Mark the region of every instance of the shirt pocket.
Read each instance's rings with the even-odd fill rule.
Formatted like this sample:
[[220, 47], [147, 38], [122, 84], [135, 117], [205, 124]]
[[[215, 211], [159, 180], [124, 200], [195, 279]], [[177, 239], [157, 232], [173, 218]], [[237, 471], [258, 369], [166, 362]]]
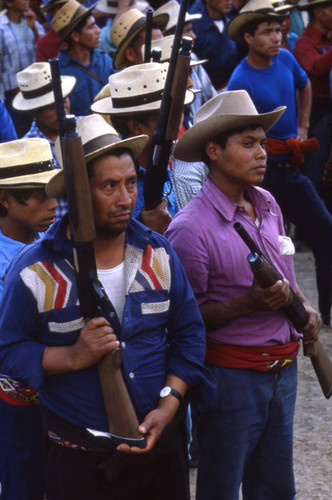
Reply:
[[170, 300], [165, 300], [167, 301], [155, 302], [145, 302], [141, 303], [141, 311], [142, 315], [151, 315], [156, 314], [167, 313], [169, 310], [170, 304]]

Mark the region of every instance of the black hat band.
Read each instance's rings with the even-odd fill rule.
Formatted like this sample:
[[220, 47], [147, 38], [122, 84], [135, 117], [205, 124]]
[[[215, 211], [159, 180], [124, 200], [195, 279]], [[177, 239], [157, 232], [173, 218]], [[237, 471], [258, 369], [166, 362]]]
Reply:
[[12, 167], [8, 167], [0, 168], [0, 179], [14, 178], [17, 177], [29, 175], [36, 175], [36, 174], [53, 170], [57, 167], [56, 166], [53, 159], [41, 162], [36, 162], [24, 165], [20, 165]]

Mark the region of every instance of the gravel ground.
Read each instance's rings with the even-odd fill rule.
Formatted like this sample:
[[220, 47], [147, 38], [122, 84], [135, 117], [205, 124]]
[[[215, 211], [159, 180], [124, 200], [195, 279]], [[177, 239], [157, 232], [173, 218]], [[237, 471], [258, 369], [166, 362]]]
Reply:
[[[305, 358], [301, 353], [298, 359], [298, 391], [295, 418], [294, 458], [297, 493], [297, 500], [332, 500], [332, 397], [329, 401], [323, 396], [309, 358]], [[313, 305], [317, 308], [317, 294], [315, 282], [314, 263], [312, 252], [304, 251], [295, 254], [295, 266], [298, 285]], [[332, 328], [321, 328], [320, 340], [332, 360]], [[190, 473], [192, 500], [195, 498], [196, 469], [191, 469]]]

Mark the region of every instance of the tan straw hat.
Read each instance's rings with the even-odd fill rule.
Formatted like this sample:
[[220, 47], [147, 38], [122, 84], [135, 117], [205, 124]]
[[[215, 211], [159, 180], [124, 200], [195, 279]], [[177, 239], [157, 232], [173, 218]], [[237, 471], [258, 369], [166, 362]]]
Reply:
[[54, 16], [51, 22], [51, 28], [60, 35], [62, 41], [74, 30], [76, 26], [82, 19], [86, 15], [92, 11], [96, 5], [96, 2], [88, 8], [85, 7], [75, 0], [69, 0], [60, 8]]
[[[174, 41], [174, 35], [169, 35], [162, 38], [156, 39], [151, 41], [151, 53], [153, 49], [159, 48], [161, 52], [161, 57], [160, 62], [168, 62], [171, 57], [171, 53]], [[196, 60], [192, 59], [190, 62], [190, 67], [196, 66], [200, 64], [203, 64], [208, 61], [208, 59], [200, 60]], [[144, 56], [145, 48], [145, 44], [142, 47], [142, 56]]]
[[[125, 49], [129, 46], [131, 42], [138, 34], [142, 30], [146, 28], [146, 16], [142, 12], [135, 8], [133, 8], [126, 12], [116, 20], [111, 29], [111, 40], [118, 49], [114, 57], [113, 64], [114, 68], [119, 69], [123, 69], [129, 65], [129, 61], [125, 58], [124, 53]], [[166, 14], [162, 14], [153, 18], [153, 23], [162, 29], [165, 25], [168, 18]]]
[[[115, 129], [106, 123], [102, 116], [94, 114], [79, 118], [76, 123], [78, 132], [81, 136], [82, 143], [84, 152], [84, 156], [87, 162], [96, 158], [109, 151], [125, 148], [131, 151], [136, 157], [142, 152], [148, 143], [148, 135], [140, 135], [129, 139], [121, 140]], [[63, 170], [60, 170], [56, 176], [49, 183], [46, 190], [48, 195], [57, 198], [65, 198], [65, 188]], [[55, 148], [57, 157], [62, 164], [59, 140], [57, 139]]]
[[[91, 106], [91, 110], [97, 113], [116, 115], [122, 115], [160, 110], [162, 95], [164, 89], [168, 64], [152, 63], [145, 63], [127, 68], [117, 73], [112, 74], [109, 78], [110, 93], [112, 97], [107, 97], [94, 102]], [[191, 104], [194, 99], [194, 95], [190, 90], [186, 90], [185, 105]]]
[[186, 131], [175, 146], [174, 156], [182, 160], [191, 162], [203, 160], [202, 154], [204, 146], [207, 141], [211, 140], [221, 133], [230, 131], [239, 127], [254, 125], [261, 126], [265, 132], [270, 129], [283, 113], [287, 107], [282, 106], [269, 113], [259, 114], [256, 109], [248, 93], [244, 90], [238, 90], [236, 91], [228, 91], [218, 94], [203, 105], [195, 114], [195, 125]]
[[[177, 23], [180, 10], [180, 4], [176, 0], [167, 1], [153, 13], [153, 18], [158, 16], [161, 14], [165, 14], [169, 17], [166, 25], [163, 31], [166, 32], [173, 30], [175, 30]], [[187, 12], [185, 16], [185, 24], [201, 18], [203, 14], [199, 13], [191, 14]]]
[[[13, 107], [18, 110], [27, 111], [37, 109], [54, 103], [55, 101], [52, 85], [52, 81], [50, 64], [46, 62], [42, 62], [38, 63], [34, 63], [23, 70], [17, 73], [17, 80], [20, 91], [15, 97], [13, 101]], [[69, 96], [76, 83], [76, 78], [68, 75], [69, 76], [61, 76], [61, 84], [63, 97]]]
[[274, 21], [281, 22], [285, 19], [285, 15], [278, 13], [273, 7], [271, 0], [249, 0], [246, 4], [234, 18], [230, 22], [227, 29], [228, 35], [230, 38], [238, 42], [243, 41], [243, 35], [245, 27], [253, 21]]
[[37, 138], [28, 138], [26, 139], [20, 139], [0, 144], [0, 188], [34, 188], [46, 185], [50, 179], [56, 175], [59, 171], [54, 162], [49, 141], [45, 139]]
[[332, 5], [332, 0], [313, 0], [311, 1], [309, 0], [305, 3], [298, 4], [297, 3], [296, 8], [301, 11], [312, 10], [318, 7], [322, 8]]

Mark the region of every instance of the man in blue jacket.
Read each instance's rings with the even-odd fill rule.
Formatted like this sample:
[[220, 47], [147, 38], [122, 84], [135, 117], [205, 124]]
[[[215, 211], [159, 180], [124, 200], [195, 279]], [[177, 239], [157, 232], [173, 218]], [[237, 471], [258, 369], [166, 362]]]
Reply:
[[[146, 144], [147, 136], [141, 136], [122, 141], [115, 135], [97, 135], [92, 132], [90, 140], [82, 142], [86, 152], [89, 148], [87, 164], [96, 231], [94, 246], [98, 277], [115, 309], [120, 328], [117, 337], [105, 317], [95, 317], [84, 321], [78, 299], [73, 263], [72, 247], [68, 234], [68, 221], [66, 217], [54, 225], [42, 242], [30, 246], [15, 262], [7, 277], [0, 320], [1, 369], [39, 389], [48, 439], [46, 463], [46, 487], [48, 500], [99, 499], [190, 499], [181, 413], [182, 401], [188, 387], [198, 384], [204, 379], [203, 365], [205, 346], [203, 323], [191, 289], [179, 260], [167, 240], [131, 219], [137, 195], [137, 168], [133, 153], [139, 154]], [[104, 432], [109, 430], [98, 374], [97, 364], [106, 354], [120, 347], [123, 355], [122, 373], [140, 422], [138, 429], [146, 441], [146, 449], [141, 449], [122, 443], [116, 447], [110, 439], [96, 437], [88, 429]], [[63, 190], [61, 171], [47, 190], [58, 197]]]

